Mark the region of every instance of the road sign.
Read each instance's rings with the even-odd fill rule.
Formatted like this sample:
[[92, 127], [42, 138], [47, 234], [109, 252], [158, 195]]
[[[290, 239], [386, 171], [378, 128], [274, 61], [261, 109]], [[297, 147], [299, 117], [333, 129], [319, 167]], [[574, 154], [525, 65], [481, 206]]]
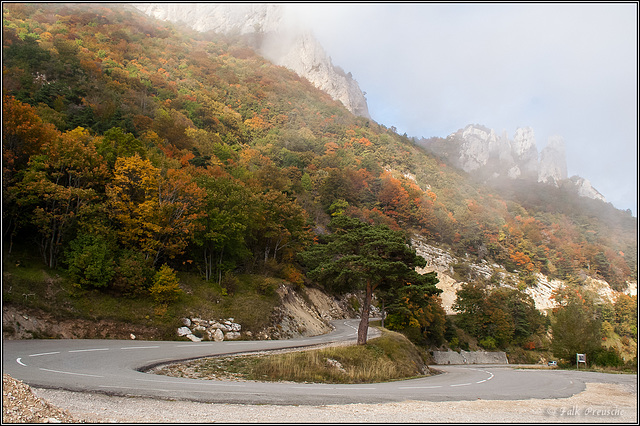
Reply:
[[586, 354], [581, 354], [577, 353], [576, 356], [577, 364], [577, 368], [579, 368], [579, 363], [581, 362], [586, 364]]

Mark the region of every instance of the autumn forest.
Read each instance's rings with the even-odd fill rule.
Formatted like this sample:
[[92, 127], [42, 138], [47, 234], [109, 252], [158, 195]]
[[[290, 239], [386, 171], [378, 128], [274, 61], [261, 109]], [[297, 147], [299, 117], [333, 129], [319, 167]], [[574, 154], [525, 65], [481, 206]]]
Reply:
[[311, 284], [300, 255], [330, 231], [332, 218], [344, 215], [409, 236], [417, 235], [472, 262], [484, 259], [517, 274], [525, 286], [536, 272], [560, 279], [586, 275], [602, 279], [620, 291], [637, 277], [637, 219], [600, 201], [581, 198], [568, 190], [524, 182], [505, 183], [501, 188], [484, 186], [425, 151], [406, 136], [372, 120], [355, 116], [299, 76], [258, 56], [243, 38], [201, 33], [153, 20], [122, 6], [3, 3], [3, 256], [27, 245], [35, 249], [46, 268], [64, 270], [81, 288], [127, 297], [152, 297], [158, 303], [171, 303], [179, 290], [174, 273], [188, 271], [224, 288], [231, 274], [241, 273], [273, 275], [297, 285]]

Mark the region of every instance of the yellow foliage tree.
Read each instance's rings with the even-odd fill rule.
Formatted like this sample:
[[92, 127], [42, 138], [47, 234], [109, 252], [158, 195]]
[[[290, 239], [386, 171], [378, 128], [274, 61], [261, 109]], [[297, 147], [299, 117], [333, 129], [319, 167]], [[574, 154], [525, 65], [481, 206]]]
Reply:
[[204, 191], [197, 186], [185, 171], [169, 169], [166, 177], [162, 177], [159, 169], [153, 166], [150, 161], [136, 155], [126, 158], [118, 158], [115, 165], [113, 182], [107, 187], [111, 216], [118, 225], [118, 236], [121, 244], [129, 248], [137, 248], [155, 265], [162, 255], [172, 258], [182, 253], [191, 239], [201, 213], [201, 207], [204, 197]]

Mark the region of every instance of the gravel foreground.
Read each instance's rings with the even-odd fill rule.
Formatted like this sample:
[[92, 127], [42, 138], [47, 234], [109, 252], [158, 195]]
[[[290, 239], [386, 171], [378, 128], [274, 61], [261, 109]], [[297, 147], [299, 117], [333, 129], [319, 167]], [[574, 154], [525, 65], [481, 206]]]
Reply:
[[161, 400], [136, 397], [124, 397], [36, 388], [32, 389], [27, 385], [3, 374], [3, 423], [228, 423], [454, 423], [638, 423], [637, 394], [623, 385], [595, 383], [587, 383], [585, 391], [566, 399], [535, 399], [512, 401], [499, 401], [485, 400], [440, 402], [418, 401], [407, 401], [399, 403], [304, 406], [287, 406], [216, 404], [182, 401]]

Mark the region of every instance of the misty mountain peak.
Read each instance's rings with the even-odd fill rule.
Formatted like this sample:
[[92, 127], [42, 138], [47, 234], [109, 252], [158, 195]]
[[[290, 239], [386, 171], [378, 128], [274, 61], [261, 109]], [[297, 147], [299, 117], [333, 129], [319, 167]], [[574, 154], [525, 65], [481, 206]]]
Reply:
[[511, 140], [504, 131], [500, 136], [493, 130], [479, 124], [472, 124], [449, 135], [446, 139], [434, 138], [421, 142], [427, 149], [440, 157], [445, 158], [455, 166], [483, 181], [500, 178], [521, 179], [549, 184], [558, 187], [564, 182], [570, 182], [581, 196], [605, 201], [603, 196], [585, 178], [575, 177], [567, 181], [567, 168], [564, 139], [556, 135], [549, 138], [546, 147], [538, 154], [534, 130], [530, 127], [517, 128]]
[[240, 34], [248, 34], [256, 32], [268, 32], [275, 31], [282, 26], [283, 13], [281, 8], [273, 4], [226, 3], [187, 3], [134, 3], [136, 8], [157, 19], [185, 24], [197, 31], [212, 31], [227, 34], [233, 33]]
[[554, 135], [549, 138], [547, 142], [547, 146], [541, 151], [539, 164], [538, 179], [539, 182], [548, 183], [558, 186], [560, 180], [567, 179], [567, 169], [565, 149], [564, 139], [560, 136]]
[[275, 64], [288, 68], [300, 75], [341, 103], [350, 111], [356, 115], [370, 118], [366, 99], [356, 80], [352, 76], [333, 64], [321, 45], [310, 32], [297, 24], [293, 15], [287, 13], [281, 4], [267, 4], [235, 3], [231, 4], [211, 3], [135, 3], [135, 7], [145, 13], [158, 19], [184, 24], [198, 31], [210, 31], [230, 35], [260, 35], [251, 39], [255, 51]]

